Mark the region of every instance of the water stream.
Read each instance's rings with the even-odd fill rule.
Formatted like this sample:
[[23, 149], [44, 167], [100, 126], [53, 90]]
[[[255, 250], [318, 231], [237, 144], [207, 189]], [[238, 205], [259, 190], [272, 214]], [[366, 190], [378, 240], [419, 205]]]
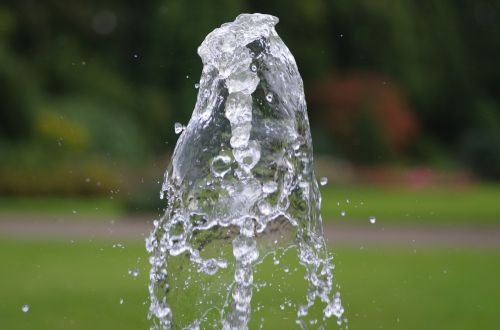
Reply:
[[[150, 256], [150, 313], [155, 329], [227, 329], [270, 328], [267, 311], [273, 310], [272, 315], [303, 328], [322, 328], [333, 315], [340, 325], [343, 321], [343, 308], [332, 275], [333, 263], [324, 241], [320, 209], [321, 197], [313, 169], [313, 150], [302, 81], [293, 56], [276, 32], [277, 17], [260, 14], [242, 14], [233, 22], [224, 24], [210, 33], [198, 49], [203, 65], [196, 105], [188, 125], [182, 130], [164, 179], [161, 196], [167, 202], [164, 215], [154, 222], [154, 228], [145, 243]], [[304, 284], [302, 293], [299, 285], [295, 282]], [[292, 266], [294, 257], [298, 267]], [[283, 304], [275, 303], [282, 298]]]

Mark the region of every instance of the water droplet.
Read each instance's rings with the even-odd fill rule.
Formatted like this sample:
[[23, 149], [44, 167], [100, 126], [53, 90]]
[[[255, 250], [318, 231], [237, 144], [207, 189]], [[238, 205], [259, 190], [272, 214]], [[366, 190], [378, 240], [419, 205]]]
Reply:
[[73, 214], [77, 214], [77, 211], [75, 210], [72, 211]]
[[194, 85], [195, 89], [197, 89], [201, 86], [200, 85], [199, 83], [195, 83]]
[[370, 216], [369, 219], [369, 221], [371, 224], [375, 224], [376, 222], [376, 217], [374, 216]]
[[186, 75], [186, 79], [189, 79], [189, 75]]
[[139, 276], [139, 270], [134, 268], [135, 269], [130, 269], [128, 270], [128, 274], [135, 278]]
[[326, 177], [321, 177], [320, 180], [320, 184], [321, 186], [325, 186], [328, 182], [328, 178]]
[[27, 313], [29, 311], [30, 307], [28, 304], [24, 304], [21, 309], [23, 311], [21, 312]]
[[89, 183], [91, 180], [88, 176], [85, 180], [86, 183]]
[[140, 56], [136, 53], [134, 53], [133, 56], [134, 59], [138, 59], [139, 57]]
[[342, 210], [340, 213], [340, 214], [343, 218], [346, 214], [346, 212]]
[[176, 134], [180, 134], [181, 133], [185, 130], [185, 126], [177, 122], [174, 125], [174, 131]]
[[272, 93], [268, 93], [267, 95], [266, 93], [266, 99], [268, 102], [272, 102], [273, 100], [273, 95]]
[[257, 66], [254, 64], [251, 65], [251, 70], [252, 72], [256, 72], [257, 70]]
[[112, 247], [115, 248], [120, 248], [124, 249], [125, 247], [124, 245], [120, 243], [115, 243], [117, 244], [113, 244]]
[[121, 306], [124, 302], [124, 299], [122, 298], [120, 298], [119, 303]]

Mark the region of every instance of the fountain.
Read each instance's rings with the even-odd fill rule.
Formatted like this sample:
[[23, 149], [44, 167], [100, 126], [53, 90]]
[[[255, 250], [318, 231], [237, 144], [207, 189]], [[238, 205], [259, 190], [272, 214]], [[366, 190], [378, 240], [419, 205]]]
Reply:
[[164, 215], [154, 222], [154, 228], [145, 243], [150, 256], [150, 313], [155, 329], [232, 329], [269, 328], [264, 312], [272, 310], [273, 318], [278, 319], [281, 325], [291, 322], [304, 329], [310, 327], [323, 328], [333, 315], [341, 325], [343, 310], [339, 293], [334, 290], [331, 257], [324, 242], [320, 207], [321, 199], [313, 168], [313, 152], [302, 82], [293, 56], [275, 31], [276, 17], [260, 14], [241, 14], [234, 22], [224, 24], [210, 33], [197, 50], [204, 64], [196, 105], [188, 125], [182, 129], [163, 183], [161, 195], [167, 202]]

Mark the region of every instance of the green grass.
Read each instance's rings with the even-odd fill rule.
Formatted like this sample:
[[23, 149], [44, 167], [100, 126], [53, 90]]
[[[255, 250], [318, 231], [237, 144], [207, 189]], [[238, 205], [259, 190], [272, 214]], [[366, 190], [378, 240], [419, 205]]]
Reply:
[[[367, 187], [357, 186], [353, 187], [335, 186], [321, 187], [322, 199], [322, 215], [325, 220], [345, 221], [345, 223], [358, 222], [368, 222], [369, 216], [375, 216], [378, 223], [417, 224], [431, 224], [435, 223], [444, 224], [493, 225], [500, 225], [500, 186], [479, 185], [470, 187], [456, 188], [439, 187], [419, 189], [381, 187]], [[346, 212], [345, 217], [340, 216], [342, 211]]]
[[[0, 240], [0, 259], [2, 263], [0, 286], [0, 329], [147, 329], [149, 324], [146, 319], [147, 307], [144, 303], [147, 299], [147, 272], [146, 257], [142, 242], [125, 243], [126, 249], [112, 249], [113, 242], [103, 241], [78, 241], [73, 243], [60, 241], [16, 241], [4, 238]], [[497, 329], [500, 322], [500, 314], [497, 307], [500, 290], [498, 279], [500, 272], [500, 251], [469, 249], [402, 249], [376, 248], [360, 250], [351, 248], [336, 248], [336, 275], [339, 281], [350, 329], [461, 330], [470, 329]], [[279, 294], [273, 288], [281, 287], [286, 295], [293, 297], [305, 289], [300, 272], [290, 271], [290, 277], [284, 277], [284, 263], [293, 261], [293, 255], [288, 255], [278, 267], [265, 262], [256, 276], [274, 276], [274, 286], [255, 294], [254, 299], [274, 304]], [[279, 319], [270, 307], [259, 315], [269, 320], [265, 328], [272, 329], [282, 328], [284, 321]], [[128, 269], [138, 266], [141, 272], [138, 278], [134, 278], [127, 274]], [[29, 313], [23, 313], [20, 308], [24, 304], [30, 304]], [[124, 304], [119, 304], [120, 298], [124, 298]]]
[[[358, 223], [368, 222], [369, 216], [375, 216], [378, 223], [401, 224], [455, 224], [488, 226], [500, 224], [500, 185], [479, 185], [461, 188], [439, 187], [422, 189], [364, 186], [339, 186], [329, 185], [321, 188], [322, 198], [322, 214], [325, 221], [335, 220], [339, 223]], [[126, 213], [123, 203], [119, 200], [102, 197], [67, 197], [63, 198], [51, 197], [32, 198], [20, 197], [0, 197], [0, 215], [64, 215], [70, 218], [102, 218], [117, 217]], [[156, 207], [144, 206], [135, 211], [157, 213]], [[340, 216], [342, 211], [346, 212], [345, 217]]]
[[[146, 299], [145, 253], [141, 245], [136, 243], [132, 246], [124, 249], [112, 248], [112, 242], [49, 242], [0, 240], [0, 258], [2, 262], [0, 289], [0, 328], [5, 329], [147, 329], [146, 319], [147, 307], [143, 303]], [[128, 275], [128, 270], [139, 264], [141, 275], [137, 278]], [[29, 304], [30, 308], [29, 313], [22, 313], [21, 308], [22, 304]], [[124, 298], [124, 304], [119, 304], [120, 298]]]
[[119, 216], [124, 213], [120, 202], [115, 199], [100, 197], [0, 197], [0, 215], [14, 215], [33, 216], [31, 215], [42, 216], [63, 215], [75, 218], [83, 217], [90, 218], [99, 218]]

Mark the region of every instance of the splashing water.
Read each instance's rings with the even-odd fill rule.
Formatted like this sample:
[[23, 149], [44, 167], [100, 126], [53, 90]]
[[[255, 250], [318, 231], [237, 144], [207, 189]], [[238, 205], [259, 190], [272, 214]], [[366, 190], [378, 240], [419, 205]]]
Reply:
[[[150, 255], [150, 313], [155, 329], [198, 329], [203, 328], [244, 329], [264, 326], [264, 318], [255, 317], [258, 313], [272, 308], [275, 319], [282, 313], [292, 310], [292, 317], [283, 317], [278, 325], [291, 318], [303, 329], [313, 325], [321, 328], [333, 315], [341, 325], [343, 311], [339, 293], [334, 291], [331, 258], [324, 241], [320, 208], [321, 200], [313, 169], [312, 145], [302, 81], [293, 56], [275, 31], [276, 17], [259, 14], [241, 14], [234, 22], [225, 24], [209, 34], [197, 50], [204, 64], [196, 106], [191, 119], [179, 138], [162, 187], [161, 198], [166, 197], [167, 204], [164, 216], [154, 222], [154, 229], [146, 240], [146, 247]], [[307, 283], [301, 298], [287, 297], [297, 287], [283, 288], [290, 281], [283, 276], [300, 276], [301, 272]], [[270, 307], [255, 298], [268, 289], [271, 302], [281, 294], [286, 294], [282, 302]], [[283, 265], [293, 256], [302, 267], [290, 267]], [[267, 276], [279, 281], [274, 287]]]

